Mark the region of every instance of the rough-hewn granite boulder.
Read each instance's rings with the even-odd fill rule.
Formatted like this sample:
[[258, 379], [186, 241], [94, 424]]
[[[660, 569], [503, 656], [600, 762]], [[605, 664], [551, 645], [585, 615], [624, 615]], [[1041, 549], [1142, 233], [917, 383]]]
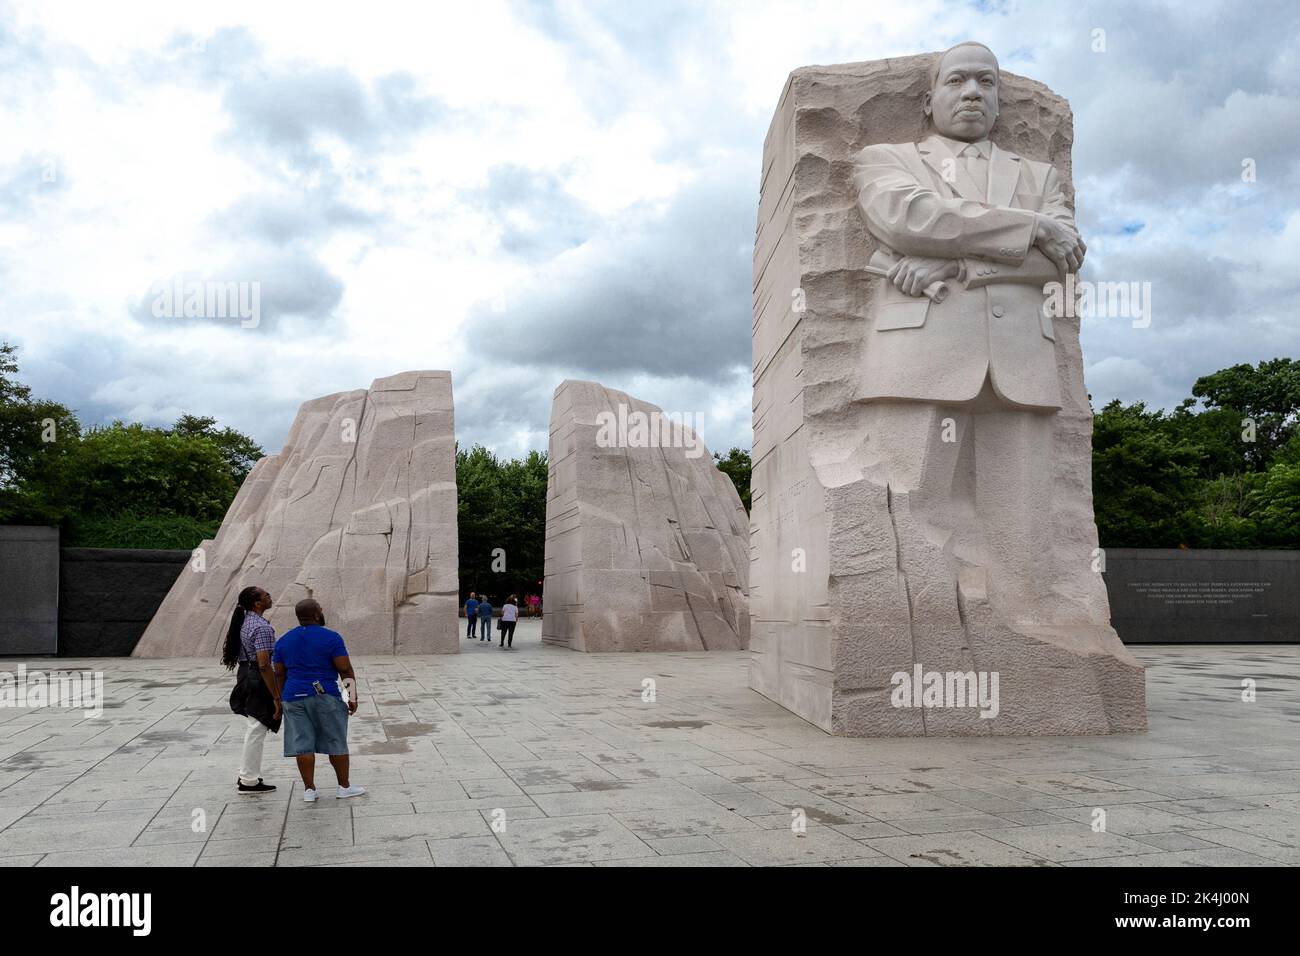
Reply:
[[711, 455], [691, 428], [669, 421], [659, 408], [593, 382], [566, 380], [555, 391], [550, 428], [545, 560], [543, 641], [583, 651], [663, 651], [741, 649], [748, 645], [747, 573], [749, 556], [747, 517], [733, 483], [715, 467]]
[[296, 624], [292, 605], [310, 595], [322, 603], [328, 626], [341, 632], [352, 654], [458, 653], [457, 594], [457, 509], [452, 383], [447, 371], [411, 371], [376, 380], [371, 387], [306, 401], [299, 411], [281, 453], [261, 459], [244, 482], [215, 539], [201, 544], [204, 571], [184, 570], [136, 647], [135, 656], [216, 655], [239, 591], [250, 584], [264, 587], [276, 601], [269, 618], [278, 635]]

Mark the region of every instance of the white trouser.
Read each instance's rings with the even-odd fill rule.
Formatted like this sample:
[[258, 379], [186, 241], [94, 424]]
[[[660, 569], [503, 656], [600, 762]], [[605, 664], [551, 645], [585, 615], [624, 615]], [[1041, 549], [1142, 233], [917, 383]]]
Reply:
[[246, 727], [244, 738], [240, 776], [240, 782], [247, 786], [256, 785], [260, 779], [264, 742], [269, 729], [255, 717], [245, 717]]

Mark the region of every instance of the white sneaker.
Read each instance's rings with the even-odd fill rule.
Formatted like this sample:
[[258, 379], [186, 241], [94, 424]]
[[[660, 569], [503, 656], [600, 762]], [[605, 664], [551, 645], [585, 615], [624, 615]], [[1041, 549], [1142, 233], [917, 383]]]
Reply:
[[352, 785], [348, 787], [339, 787], [337, 794], [337, 798], [347, 798], [362, 795], [367, 792], [365, 788], [358, 785]]
[[304, 791], [304, 801], [309, 803], [317, 801], [318, 794], [316, 789], [308, 789]]

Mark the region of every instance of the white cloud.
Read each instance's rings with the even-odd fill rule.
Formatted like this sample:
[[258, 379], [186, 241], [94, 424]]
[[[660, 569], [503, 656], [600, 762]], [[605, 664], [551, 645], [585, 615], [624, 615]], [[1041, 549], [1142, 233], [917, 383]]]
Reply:
[[[1074, 172], [1090, 247], [1089, 278], [1152, 281], [1158, 313], [1148, 330], [1117, 322], [1084, 325], [1089, 388], [1098, 406], [1113, 397], [1169, 405], [1186, 396], [1195, 377], [1233, 363], [1299, 352], [1300, 147], [1297, 11], [1269, 1], [1253, 16], [1228, 1], [1134, 6], [1120, 0], [1091, 0], [1044, 11], [1034, 4], [918, 3], [885, 7], [817, 0], [736, 4], [555, 2], [422, 5], [374, 0], [359, 9], [300, 2], [25, 3], [0, 8], [0, 211], [0, 336], [20, 344], [24, 377], [41, 393], [75, 405], [89, 421], [119, 416], [166, 422], [182, 411], [213, 415], [277, 448], [300, 401], [411, 367], [452, 369], [462, 443], [482, 442], [510, 455], [545, 445], [551, 393], [562, 377], [592, 377], [673, 410], [703, 413], [710, 448], [749, 445], [749, 257], [763, 137], [788, 72], [799, 66], [915, 53], [972, 37], [992, 44], [1007, 68], [1036, 77], [1071, 99], [1076, 113]], [[178, 272], [272, 283], [287, 316], [254, 331], [214, 322], [148, 321], [134, 313], [152, 282]], [[1258, 182], [1241, 182], [1242, 158], [1257, 160]], [[1107, 28], [1107, 52], [1091, 52], [1093, 28]]]

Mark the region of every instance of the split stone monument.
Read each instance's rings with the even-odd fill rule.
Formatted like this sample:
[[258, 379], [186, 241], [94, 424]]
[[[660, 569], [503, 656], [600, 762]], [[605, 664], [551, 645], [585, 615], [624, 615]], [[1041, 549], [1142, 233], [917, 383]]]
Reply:
[[183, 570], [135, 649], [135, 656], [210, 656], [218, 654], [239, 590], [253, 583], [265, 588], [276, 602], [268, 617], [278, 634], [296, 625], [292, 605], [309, 596], [322, 602], [328, 624], [342, 633], [353, 654], [418, 654], [459, 652], [457, 510], [452, 383], [447, 371], [410, 371], [373, 381], [372, 387], [315, 398], [301, 406], [281, 453], [258, 460], [233, 502], [214, 540], [203, 542], [191, 566]]
[[737, 650], [748, 646], [749, 616], [746, 597], [749, 559], [747, 517], [733, 483], [715, 467], [710, 453], [693, 430], [652, 405], [593, 382], [565, 380], [554, 393], [550, 427], [545, 554], [543, 641], [581, 651], [666, 651]]
[[752, 687], [827, 731], [844, 735], [1104, 734], [1145, 730], [1144, 672], [1110, 627], [1091, 498], [1091, 413], [1083, 380], [1078, 320], [1050, 307], [1044, 286], [1078, 270], [1084, 251], [1073, 220], [1071, 169], [1072, 118], [1067, 102], [1038, 82], [1000, 72], [994, 54], [980, 44], [962, 44], [942, 54], [797, 70], [789, 78], [765, 143], [754, 265], [754, 460], [751, 538]]

